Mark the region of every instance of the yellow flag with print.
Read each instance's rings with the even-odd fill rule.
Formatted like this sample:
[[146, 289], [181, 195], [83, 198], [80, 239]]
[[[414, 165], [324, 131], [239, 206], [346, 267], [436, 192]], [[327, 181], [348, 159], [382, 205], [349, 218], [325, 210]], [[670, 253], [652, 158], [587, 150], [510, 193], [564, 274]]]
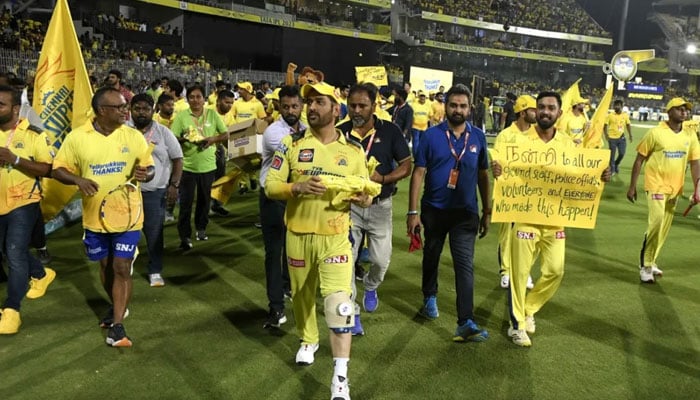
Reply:
[[608, 116], [608, 112], [612, 98], [614, 89], [614, 85], [610, 85], [597, 108], [591, 120], [591, 124], [583, 140], [583, 147], [588, 148], [601, 148], [604, 126]]
[[383, 66], [355, 66], [356, 75], [357, 83], [371, 83], [377, 86], [384, 86], [388, 85], [388, 82], [386, 68]]
[[[72, 129], [85, 123], [90, 116], [92, 91], [70, 12], [67, 0], [58, 0], [51, 18], [39, 58], [35, 80], [33, 107], [40, 116], [53, 147], [57, 150], [61, 145], [65, 137]], [[77, 191], [77, 187], [64, 185], [53, 179], [43, 179], [43, 198], [41, 202], [42, 212], [45, 220], [52, 218], [64, 207]]]

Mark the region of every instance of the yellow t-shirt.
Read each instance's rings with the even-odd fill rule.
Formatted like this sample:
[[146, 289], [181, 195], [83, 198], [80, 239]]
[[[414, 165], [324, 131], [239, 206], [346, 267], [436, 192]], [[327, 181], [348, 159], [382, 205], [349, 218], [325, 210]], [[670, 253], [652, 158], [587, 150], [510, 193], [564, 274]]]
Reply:
[[208, 96], [207, 101], [207, 105], [211, 106], [215, 106], [218, 98], [218, 96], [216, 91], [214, 91]]
[[255, 98], [248, 101], [244, 101], [241, 97], [241, 99], [235, 101], [232, 107], [231, 111], [233, 114], [237, 123], [242, 122], [246, 120], [255, 118], [262, 119], [266, 117], [267, 115], [261, 102]]
[[494, 143], [494, 149], [501, 151], [506, 144], [519, 143], [519, 140], [529, 138], [530, 130], [534, 128], [531, 125], [526, 131], [521, 131], [516, 124], [517, 123], [512, 123], [509, 127], [502, 130], [497, 136]]
[[167, 127], [168, 128], [170, 128], [172, 123], [173, 122], [175, 117], [175, 113], [173, 113], [169, 119], [167, 119], [163, 117], [158, 113], [154, 113], [153, 118], [153, 120]]
[[[41, 192], [41, 179], [21, 171], [17, 168], [11, 168], [6, 166], [0, 168], [0, 215], [5, 215], [17, 208], [40, 201], [42, 197]], [[28, 120], [21, 119], [15, 130], [0, 131], [0, 145], [8, 147], [14, 154], [24, 159], [31, 159], [36, 162], [51, 164], [53, 159], [52, 147], [46, 134], [36, 127], [30, 125]]]
[[445, 118], [444, 104], [436, 100], [431, 103], [432, 112], [431, 120], [434, 126], [442, 122]]
[[303, 137], [289, 135], [284, 137], [280, 146], [276, 151], [266, 179], [265, 192], [270, 198], [288, 201], [285, 216], [285, 222], [288, 230], [297, 233], [310, 233], [325, 235], [347, 234], [350, 227], [350, 202], [343, 210], [331, 206], [334, 194], [328, 191], [323, 196], [292, 196], [293, 183], [306, 181], [312, 176], [358, 176], [369, 178], [365, 155], [362, 147], [353, 142], [348, 142], [344, 135], [337, 129], [338, 139], [326, 145], [322, 144], [312, 133], [312, 129], [308, 128]]
[[207, 109], [213, 110], [217, 112], [217, 113], [224, 123], [225, 126], [228, 127], [235, 124], [236, 123], [236, 119], [234, 115], [233, 114], [232, 109], [224, 115], [220, 114], [217, 110], [216, 105], [210, 105], [208, 104], [204, 106]]
[[427, 130], [430, 117], [432, 110], [431, 106], [427, 101], [422, 105], [419, 101], [415, 101], [411, 106], [413, 110], [413, 123], [412, 128], [418, 130], [423, 131]]
[[174, 102], [174, 111], [173, 115], [174, 115], [181, 111], [189, 109], [189, 105], [185, 98], [180, 98]]
[[685, 168], [688, 161], [700, 159], [700, 147], [697, 136], [690, 130], [684, 129], [677, 133], [673, 132], [664, 121], [649, 130], [637, 147], [637, 152], [643, 156], [647, 157], [645, 169], [645, 191], [657, 194], [676, 196], [681, 193], [685, 178]]
[[587, 121], [583, 114], [577, 116], [570, 114], [566, 120], [563, 129], [573, 140], [583, 140], [584, 133], [584, 128]]
[[[98, 184], [99, 190], [95, 195], [91, 196], [82, 195], [83, 215], [83, 227], [91, 231], [104, 233], [108, 232], [99, 220], [99, 209], [104, 196], [111, 190], [127, 181], [132, 173], [137, 159], [142, 158], [147, 151], [148, 145], [142, 133], [135, 129], [123, 125], [107, 136], [96, 131], [91, 120], [72, 131], [67, 135], [53, 162], [53, 169], [64, 168], [76, 175], [92, 180]], [[147, 160], [140, 162], [145, 166], [154, 166], [154, 161], [151, 155]], [[132, 230], [140, 230], [143, 222], [143, 212], [138, 221]]]
[[625, 131], [625, 127], [630, 124], [629, 116], [626, 112], [622, 112], [618, 114], [614, 112], [609, 114], [606, 121], [606, 125], [608, 126], [607, 132], [609, 139], [618, 139], [624, 136]]

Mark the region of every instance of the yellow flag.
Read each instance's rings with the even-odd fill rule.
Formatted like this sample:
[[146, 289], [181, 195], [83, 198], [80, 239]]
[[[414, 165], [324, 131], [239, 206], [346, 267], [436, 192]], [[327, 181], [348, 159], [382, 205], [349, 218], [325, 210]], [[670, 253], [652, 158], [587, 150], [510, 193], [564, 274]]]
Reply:
[[228, 202], [231, 196], [236, 191], [237, 184], [244, 173], [239, 169], [233, 169], [225, 175], [214, 182], [210, 194], [211, 198], [219, 201], [224, 204]]
[[586, 148], [601, 148], [604, 126], [608, 116], [608, 111], [613, 97], [614, 85], [610, 85], [597, 108], [591, 120], [591, 124], [585, 135], [583, 142], [583, 146]]
[[565, 130], [566, 123], [572, 113], [572, 108], [575, 100], [577, 100], [581, 98], [579, 87], [579, 83], [582, 79], [580, 78], [573, 83], [561, 97], [562, 99], [562, 114], [557, 123], [557, 130]]
[[[39, 58], [35, 80], [33, 107], [39, 115], [46, 129], [46, 132], [56, 149], [60, 148], [64, 138], [72, 129], [85, 123], [90, 116], [92, 91], [68, 5], [66, 0], [58, 0], [51, 18]], [[45, 220], [52, 218], [65, 206], [77, 190], [75, 186], [66, 186], [53, 179], [44, 179], [43, 186], [42, 212]]]

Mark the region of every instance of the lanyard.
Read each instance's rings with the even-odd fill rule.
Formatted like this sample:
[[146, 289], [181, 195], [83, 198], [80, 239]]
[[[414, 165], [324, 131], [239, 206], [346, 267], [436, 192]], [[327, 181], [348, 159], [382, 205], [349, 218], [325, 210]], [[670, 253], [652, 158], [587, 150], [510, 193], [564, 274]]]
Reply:
[[152, 144], [151, 139], [155, 132], [155, 124], [153, 123], [152, 122], [151, 127], [145, 136], [146, 136], [146, 142], [150, 144], [151, 142]]
[[13, 127], [7, 140], [5, 147], [9, 149], [11, 144], [17, 127], [20, 121], [18, 120]]
[[[372, 147], [374, 142], [374, 138], [377, 132], [375, 128], [374, 131], [370, 137], [369, 138], [369, 142], [366, 149], [365, 150], [365, 154], [366, 158], [369, 158], [369, 153]], [[346, 138], [350, 140], [350, 132], [346, 132]], [[360, 142], [364, 141], [364, 138], [360, 140]]]
[[455, 160], [455, 169], [459, 169], [459, 163], [461, 159], [466, 152], [467, 144], [470, 134], [470, 132], [465, 127], [465, 132], [463, 135], [465, 139], [464, 142], [464, 146], [461, 152], [458, 156], [452, 143], [449, 134], [449, 129], [445, 132], [449, 147], [452, 155]]

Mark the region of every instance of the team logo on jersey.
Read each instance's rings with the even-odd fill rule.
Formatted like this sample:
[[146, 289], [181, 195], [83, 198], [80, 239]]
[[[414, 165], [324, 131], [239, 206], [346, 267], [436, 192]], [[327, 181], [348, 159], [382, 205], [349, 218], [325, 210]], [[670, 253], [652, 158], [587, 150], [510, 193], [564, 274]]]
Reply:
[[283, 163], [283, 160], [281, 156], [275, 155], [273, 159], [270, 167], [276, 170], [280, 170], [281, 167]]
[[470, 145], [469, 149], [471, 153], [477, 153], [477, 146], [475, 145]]
[[127, 146], [123, 146], [121, 150], [122, 153], [129, 153], [129, 148]]
[[565, 231], [561, 230], [563, 231], [557, 231], [555, 234], [555, 238], [558, 239], [565, 239], [566, 237]]
[[533, 240], [535, 239], [535, 233], [533, 232], [531, 232], [517, 231], [517, 237], [518, 239]]
[[281, 143], [280, 143], [276, 150], [277, 151], [281, 153], [286, 153], [288, 149], [288, 148], [285, 144]]
[[377, 138], [376, 137], [374, 141], [375, 145], [377, 143], [381, 143], [381, 139], [378, 137]]
[[349, 259], [348, 255], [338, 255], [336, 256], [332, 256], [325, 259], [324, 258], [324, 263], [327, 264], [340, 264], [347, 263]]
[[296, 259], [289, 257], [288, 258], [288, 265], [292, 267], [302, 268], [305, 267], [305, 260], [301, 259]]
[[302, 149], [299, 151], [298, 160], [300, 162], [312, 162], [314, 158], [314, 149]]
[[346, 166], [348, 165], [347, 158], [343, 156], [339, 155], [335, 157], [336, 163], [339, 166]]

